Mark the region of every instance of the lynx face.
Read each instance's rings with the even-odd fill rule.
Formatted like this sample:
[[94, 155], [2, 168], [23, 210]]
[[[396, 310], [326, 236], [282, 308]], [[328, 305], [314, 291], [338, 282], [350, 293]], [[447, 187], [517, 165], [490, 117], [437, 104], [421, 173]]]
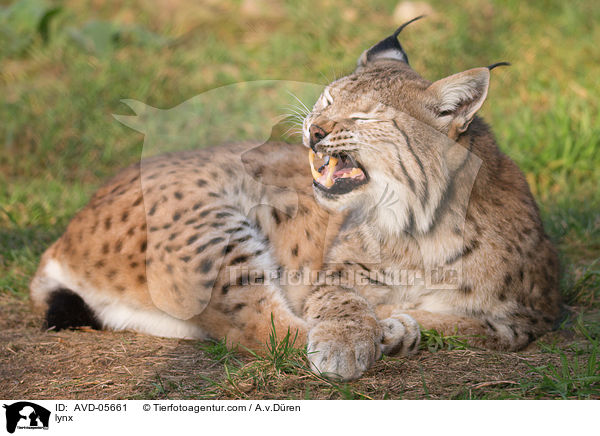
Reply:
[[[335, 82], [326, 88], [305, 120], [303, 127], [303, 144], [311, 149], [310, 154], [315, 196], [322, 205], [333, 210], [352, 210], [360, 215], [377, 214], [381, 224], [397, 232], [409, 230], [424, 233], [431, 227], [435, 213], [448, 187], [453, 172], [469, 152], [462, 146], [454, 142], [452, 136], [456, 134], [456, 120], [463, 124], [459, 127], [464, 130], [474, 115], [475, 107], [469, 109], [472, 114], [466, 119], [463, 113], [466, 106], [480, 106], [487, 89], [488, 69], [477, 69], [431, 84], [403, 63], [382, 60], [373, 65], [360, 66], [354, 73]], [[382, 201], [386, 204], [385, 208], [377, 207]], [[323, 159], [314, 159], [314, 153]]]

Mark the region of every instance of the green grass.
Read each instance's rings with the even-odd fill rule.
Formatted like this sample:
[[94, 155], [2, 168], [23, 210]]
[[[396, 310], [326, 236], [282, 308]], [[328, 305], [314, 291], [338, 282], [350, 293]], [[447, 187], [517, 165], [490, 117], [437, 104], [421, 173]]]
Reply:
[[[138, 1], [0, 1], [0, 162], [0, 292], [24, 298], [41, 253], [64, 229], [75, 212], [82, 207], [98, 185], [120, 167], [133, 162], [152, 149], [141, 134], [116, 121], [111, 114], [134, 115], [133, 109], [121, 101], [129, 98], [159, 109], [214, 102], [217, 95], [204, 92], [218, 87], [253, 80], [288, 80], [321, 84], [352, 70], [359, 53], [398, 26], [392, 17], [396, 1], [277, 1], [259, 17], [240, 9], [242, 1], [232, 0], [202, 4], [183, 0], [177, 9]], [[596, 45], [600, 38], [600, 8], [591, 0], [567, 3], [556, 0], [537, 2], [467, 0], [457, 3], [430, 1], [436, 13], [404, 30], [401, 39], [415, 69], [431, 80], [473, 67], [509, 60], [512, 67], [493, 70], [490, 93], [481, 113], [492, 126], [501, 148], [521, 166], [539, 203], [547, 231], [559, 248], [563, 270], [562, 290], [568, 304], [585, 317], [600, 310], [600, 51]], [[527, 395], [538, 389], [541, 396], [577, 398], [599, 393], [590, 371], [598, 371], [596, 347], [587, 347], [574, 358], [558, 345], [553, 352], [562, 359], [559, 366], [531, 369], [535, 387], [522, 382]], [[269, 117], [290, 111], [276, 87], [270, 89], [260, 110], [247, 111], [255, 103], [251, 90], [245, 94], [233, 86], [219, 108], [233, 113], [226, 121], [242, 136]], [[460, 339], [424, 332], [424, 347], [431, 349], [460, 348]], [[269, 368], [285, 367], [289, 349], [273, 350]], [[229, 353], [212, 344], [214, 354], [227, 367], [237, 364]], [[196, 134], [206, 142], [221, 139], [220, 132], [200, 127]], [[317, 87], [298, 88], [298, 95], [309, 104]]]
[[467, 342], [468, 338], [457, 335], [445, 335], [433, 329], [421, 329], [421, 339], [420, 348], [431, 352], [435, 352], [441, 350], [462, 350], [470, 348]]

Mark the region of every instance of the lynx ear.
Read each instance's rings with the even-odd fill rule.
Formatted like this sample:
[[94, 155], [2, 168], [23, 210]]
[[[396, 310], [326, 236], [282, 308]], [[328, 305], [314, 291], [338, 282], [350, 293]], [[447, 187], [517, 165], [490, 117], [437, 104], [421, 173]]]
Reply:
[[510, 64], [503, 62], [486, 67], [471, 69], [445, 78], [437, 81], [428, 87], [427, 92], [433, 102], [433, 108], [437, 116], [437, 122], [440, 130], [447, 131], [449, 137], [455, 139], [466, 130], [485, 100], [489, 88], [490, 70], [497, 66]]
[[401, 25], [394, 33], [394, 34], [384, 39], [362, 53], [357, 62], [357, 68], [363, 67], [368, 64], [382, 59], [399, 61], [408, 64], [408, 58], [398, 40], [398, 36], [403, 29], [408, 25], [424, 17], [424, 15], [421, 15]]

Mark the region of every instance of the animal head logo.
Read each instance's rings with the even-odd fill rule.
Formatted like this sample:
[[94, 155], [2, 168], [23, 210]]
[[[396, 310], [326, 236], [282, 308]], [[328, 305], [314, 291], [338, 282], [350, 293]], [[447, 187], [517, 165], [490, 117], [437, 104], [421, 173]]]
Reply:
[[48, 429], [50, 416], [51, 412], [43, 407], [31, 402], [22, 401], [8, 405], [4, 405], [6, 417], [6, 428], [8, 433], [14, 433], [17, 428], [34, 429]]

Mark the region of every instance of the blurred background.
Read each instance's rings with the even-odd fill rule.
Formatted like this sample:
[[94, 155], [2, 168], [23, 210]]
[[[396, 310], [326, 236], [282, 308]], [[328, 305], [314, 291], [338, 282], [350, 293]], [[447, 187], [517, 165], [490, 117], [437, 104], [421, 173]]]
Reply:
[[[22, 298], [43, 249], [63, 231], [69, 219], [87, 200], [99, 184], [119, 168], [137, 160], [142, 153], [143, 135], [116, 121], [111, 114], [133, 115], [121, 99], [133, 99], [161, 109], [172, 108], [205, 91], [242, 81], [272, 79], [300, 81], [323, 84], [352, 71], [359, 53], [389, 34], [401, 23], [423, 13], [428, 17], [406, 28], [400, 38], [414, 69], [431, 81], [463, 70], [506, 60], [513, 66], [493, 70], [490, 93], [481, 113], [492, 126], [501, 148], [521, 166], [542, 209], [548, 231], [559, 246], [566, 272], [563, 290], [570, 303], [596, 307], [599, 297], [600, 220], [598, 184], [600, 180], [600, 9], [595, 1], [497, 1], [479, 0], [412, 2], [385, 0], [310, 0], [299, 2], [280, 0], [65, 0], [0, 0], [0, 290]], [[238, 111], [251, 108], [252, 100], [237, 101]]]

